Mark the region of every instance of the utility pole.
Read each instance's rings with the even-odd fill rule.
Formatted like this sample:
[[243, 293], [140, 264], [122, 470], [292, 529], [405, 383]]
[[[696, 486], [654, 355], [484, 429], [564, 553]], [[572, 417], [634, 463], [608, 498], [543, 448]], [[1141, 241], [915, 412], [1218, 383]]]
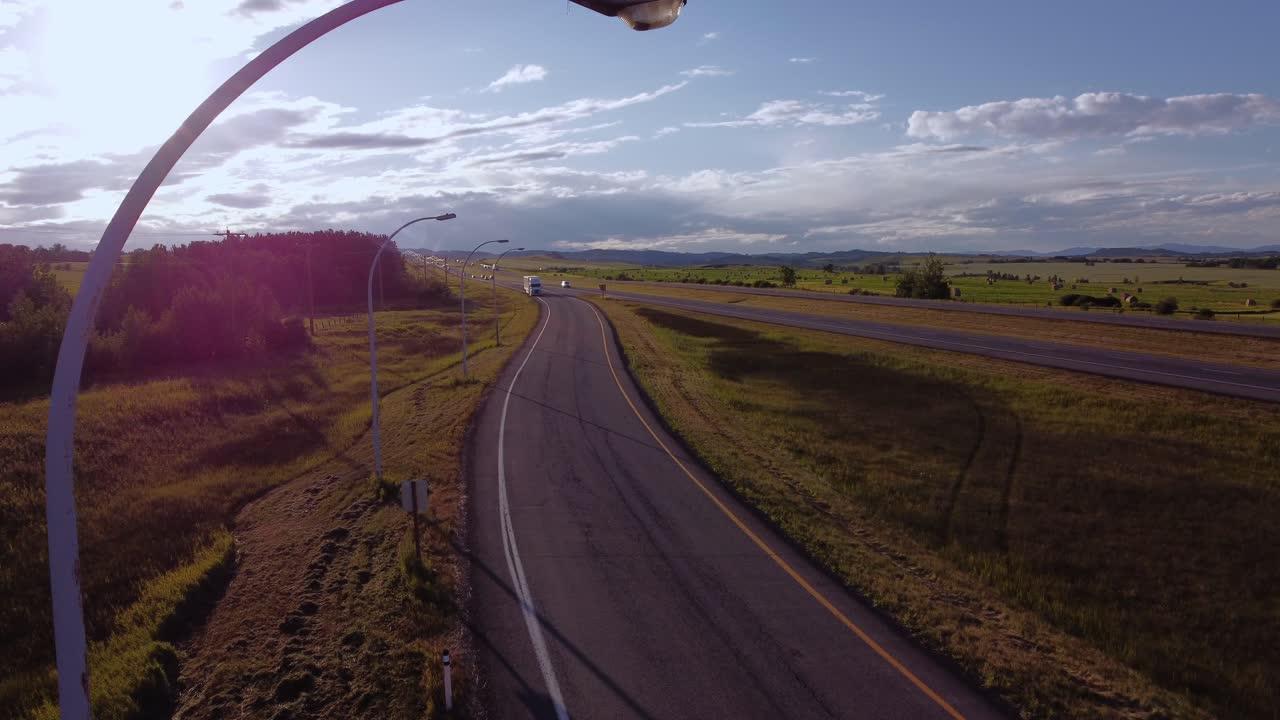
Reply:
[[312, 242], [308, 238], [306, 248], [306, 263], [307, 285], [308, 301], [309, 323], [309, 331], [311, 336], [315, 337], [315, 326], [314, 322], [315, 318], [312, 267]]

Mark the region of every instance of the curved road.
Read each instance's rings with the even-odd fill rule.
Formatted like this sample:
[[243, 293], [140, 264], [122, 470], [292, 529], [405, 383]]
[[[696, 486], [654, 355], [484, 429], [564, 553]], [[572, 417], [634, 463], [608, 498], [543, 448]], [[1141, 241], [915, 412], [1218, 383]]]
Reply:
[[718, 485], [663, 429], [624, 370], [611, 330], [592, 305], [565, 294], [542, 297], [542, 321], [481, 409], [468, 451], [473, 498], [470, 531], [473, 623], [482, 677], [481, 700], [494, 718], [997, 718], [1003, 713], [808, 562]]

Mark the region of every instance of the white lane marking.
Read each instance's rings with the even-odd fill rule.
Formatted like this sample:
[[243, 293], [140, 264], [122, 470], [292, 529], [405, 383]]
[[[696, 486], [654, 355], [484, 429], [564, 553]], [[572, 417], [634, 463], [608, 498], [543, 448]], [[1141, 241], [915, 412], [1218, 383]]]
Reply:
[[540, 298], [534, 298], [546, 307], [547, 315], [542, 327], [508, 387], [501, 414], [497, 449], [499, 506], [503, 546], [509, 573], [520, 602], [523, 616], [543, 679], [555, 709], [558, 720], [568, 720], [569, 717], [540, 626], [532, 594], [529, 588], [519, 553], [508, 500], [505, 470], [505, 427], [509, 403], [515, 385], [546, 330], [551, 316], [551, 307]]

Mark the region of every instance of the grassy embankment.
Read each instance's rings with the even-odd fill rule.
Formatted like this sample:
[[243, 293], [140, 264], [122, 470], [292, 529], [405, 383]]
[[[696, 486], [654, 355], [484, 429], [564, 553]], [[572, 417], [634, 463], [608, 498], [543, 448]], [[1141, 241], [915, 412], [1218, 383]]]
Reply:
[[708, 290], [684, 286], [629, 284], [615, 285], [620, 291], [729, 304], [736, 306], [789, 311], [836, 318], [941, 328], [998, 336], [1015, 336], [1101, 348], [1183, 357], [1206, 361], [1280, 369], [1280, 341], [1242, 336], [1196, 334], [1194, 324], [1188, 323], [1186, 330], [1164, 330], [1072, 321], [957, 312], [924, 308], [895, 307], [863, 303], [832, 302], [819, 298], [787, 297]]
[[[1239, 319], [1280, 320], [1280, 312], [1268, 312], [1271, 302], [1280, 298], [1280, 270], [1213, 268], [1189, 268], [1178, 262], [1100, 263], [1089, 265], [1065, 262], [1005, 263], [951, 262], [946, 266], [953, 285], [962, 291], [962, 300], [968, 302], [1056, 305], [1063, 294], [1074, 292], [1102, 297], [1111, 289], [1138, 295], [1143, 301], [1152, 303], [1169, 296], [1178, 298], [1184, 317], [1193, 308], [1208, 308], [1220, 313], [1246, 312]], [[742, 266], [667, 268], [595, 264], [575, 264], [563, 275], [593, 284], [623, 274], [633, 280], [664, 283], [765, 282], [782, 283], [778, 266]], [[822, 292], [847, 293], [854, 288], [884, 295], [893, 295], [897, 277], [797, 268], [797, 288]], [[984, 276], [987, 271], [1042, 278], [1031, 285], [1022, 280], [1001, 280], [989, 286]], [[563, 261], [520, 257], [518, 267], [528, 270], [563, 265]], [[1055, 292], [1046, 280], [1051, 275], [1062, 276], [1068, 285]], [[1256, 300], [1257, 307], [1245, 307], [1248, 299]], [[562, 275], [552, 271], [548, 276], [557, 281]], [[962, 274], [975, 274], [979, 277], [956, 277]], [[1248, 287], [1230, 287], [1231, 282]], [[1223, 320], [1237, 316], [1222, 315]]]
[[[349, 470], [352, 461], [365, 462], [369, 414], [367, 333], [363, 318], [350, 322], [321, 322], [314, 354], [252, 367], [214, 368], [142, 383], [94, 387], [80, 394], [76, 475], [86, 616], [93, 646], [90, 660], [97, 717], [126, 717], [168, 691], [174, 657], [171, 643], [219, 583], [211, 583], [231, 562], [229, 525], [243, 503], [288, 480], [333, 465]], [[434, 506], [444, 525], [457, 521], [460, 439], [485, 386], [536, 321], [537, 307], [506, 291], [499, 298], [509, 343], [494, 353], [492, 336], [478, 331], [471, 344], [478, 382], [456, 382], [459, 345], [456, 308], [378, 313], [380, 384], [384, 399], [384, 438], [389, 476], [429, 470], [441, 482], [441, 501]], [[0, 479], [0, 636], [7, 651], [0, 664], [0, 715], [15, 716], [45, 703], [53, 688], [42, 461], [47, 399], [0, 406], [0, 463], [7, 471]], [[400, 398], [408, 388], [426, 388], [437, 427], [406, 439]], [[448, 565], [448, 543], [428, 543], [433, 563]], [[486, 294], [471, 306], [479, 318], [492, 310]]]
[[1198, 717], [1210, 711], [1224, 717], [1272, 717], [1280, 700], [1273, 673], [1280, 664], [1280, 618], [1273, 599], [1280, 575], [1274, 549], [1280, 546], [1280, 410], [1273, 406], [813, 332], [602, 301], [620, 336], [630, 368], [667, 422], [722, 479], [827, 567], [1029, 717]]

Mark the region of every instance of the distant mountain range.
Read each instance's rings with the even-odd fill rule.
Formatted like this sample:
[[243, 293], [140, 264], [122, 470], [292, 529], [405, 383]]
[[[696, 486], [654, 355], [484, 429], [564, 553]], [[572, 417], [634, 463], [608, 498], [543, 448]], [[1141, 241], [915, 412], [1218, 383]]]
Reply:
[[[687, 253], [653, 250], [592, 250], [578, 251], [543, 251], [533, 250], [511, 254], [553, 258], [569, 263], [577, 262], [617, 263], [661, 267], [733, 265], [786, 265], [815, 268], [829, 263], [838, 266], [872, 263], [894, 263], [904, 258], [924, 256], [926, 252], [888, 252], [857, 249], [827, 252], [751, 254], [722, 252]], [[1031, 257], [1035, 258], [1070, 257], [1074, 258], [1220, 256], [1266, 255], [1280, 253], [1280, 243], [1249, 249], [1169, 243], [1155, 246], [1110, 248], [1074, 247], [1052, 252], [1029, 251], [1031, 250], [951, 252], [942, 254], [955, 255], [1001, 257]], [[429, 253], [453, 256], [466, 256], [466, 252], [423, 250]]]
[[1088, 247], [1074, 247], [1052, 252], [1044, 252], [1025, 250], [1001, 251], [989, 253], [973, 253], [1006, 256], [1051, 257], [1083, 257], [1087, 256], [1106, 257], [1213, 255], [1254, 255], [1280, 252], [1280, 244], [1269, 245], [1246, 249], [1217, 246], [1169, 243], [1153, 246], [1110, 248]]

